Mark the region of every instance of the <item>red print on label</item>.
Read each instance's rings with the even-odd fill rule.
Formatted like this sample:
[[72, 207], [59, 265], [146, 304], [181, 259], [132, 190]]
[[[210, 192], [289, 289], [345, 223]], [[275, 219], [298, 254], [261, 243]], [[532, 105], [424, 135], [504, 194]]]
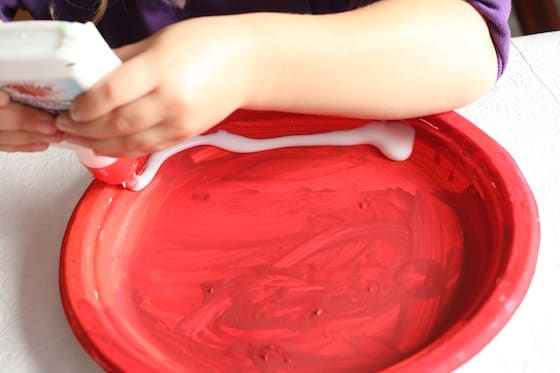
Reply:
[[47, 98], [53, 95], [54, 92], [51, 86], [42, 86], [36, 85], [32, 83], [12, 83], [14, 84], [9, 84], [5, 86], [6, 89], [15, 93], [36, 98]]

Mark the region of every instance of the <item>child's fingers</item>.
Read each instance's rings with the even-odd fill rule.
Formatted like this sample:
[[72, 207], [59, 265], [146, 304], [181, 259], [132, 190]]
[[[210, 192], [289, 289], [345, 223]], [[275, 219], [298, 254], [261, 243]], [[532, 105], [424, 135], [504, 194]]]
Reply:
[[49, 144], [24, 144], [26, 145], [14, 146], [0, 145], [0, 151], [5, 152], [37, 152], [46, 150], [49, 148]]
[[35, 132], [48, 135], [57, 133], [57, 128], [56, 130], [54, 119], [50, 114], [15, 103], [9, 103], [8, 105], [0, 108], [0, 131], [18, 131]]
[[76, 99], [70, 110], [70, 115], [74, 121], [91, 121], [109, 113], [117, 108], [137, 99], [149, 93], [157, 86], [159, 77], [155, 73], [149, 57], [149, 53], [144, 53], [131, 59], [123, 64], [101, 81]]
[[49, 148], [50, 144], [28, 144], [17, 147], [16, 151], [25, 152], [37, 152], [46, 150]]
[[178, 140], [170, 135], [169, 125], [160, 124], [146, 130], [126, 136], [106, 139], [95, 139], [81, 138], [70, 135], [65, 137], [66, 141], [92, 149], [98, 154], [106, 156], [117, 157], [136, 157], [162, 150], [178, 142]]
[[45, 135], [36, 133], [21, 131], [0, 131], [0, 146], [9, 147], [17, 147], [32, 144], [44, 144], [57, 143], [62, 141], [63, 137], [61, 133], [54, 134], [50, 135]]
[[157, 91], [155, 91], [115, 110], [91, 122], [73, 122], [68, 114], [62, 114], [57, 118], [56, 123], [58, 129], [67, 134], [96, 139], [103, 139], [128, 135], [137, 132], [142, 131], [156, 124], [162, 119], [165, 114], [165, 108]]

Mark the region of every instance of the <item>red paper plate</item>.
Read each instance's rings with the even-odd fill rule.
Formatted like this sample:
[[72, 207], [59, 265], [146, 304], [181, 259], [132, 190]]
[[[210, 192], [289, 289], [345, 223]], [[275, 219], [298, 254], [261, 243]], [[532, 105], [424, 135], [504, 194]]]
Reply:
[[[249, 154], [235, 154], [208, 146], [185, 150], [167, 161], [151, 184], [139, 193], [94, 181], [80, 200], [70, 221], [63, 244], [60, 277], [63, 305], [71, 327], [86, 351], [107, 371], [150, 372], [295, 372], [450, 371], [468, 360], [489, 342], [507, 322], [523, 298], [534, 272], [539, 239], [538, 211], [530, 189], [510, 156], [494, 141], [456, 112], [407, 121], [416, 129], [415, 149], [408, 161], [392, 162], [371, 146], [288, 148]], [[365, 125], [364, 120], [286, 114], [238, 112], [219, 127], [247, 137], [259, 138], [345, 129]]]

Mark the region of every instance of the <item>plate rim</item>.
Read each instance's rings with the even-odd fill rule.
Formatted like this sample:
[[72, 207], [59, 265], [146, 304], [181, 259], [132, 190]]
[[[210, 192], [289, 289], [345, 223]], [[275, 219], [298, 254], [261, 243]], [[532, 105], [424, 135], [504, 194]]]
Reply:
[[[487, 298], [471, 317], [462, 323], [458, 320], [451, 327], [457, 331], [449, 334], [449, 330], [430, 344], [399, 362], [386, 368], [382, 372], [452, 371], [467, 362], [496, 337], [509, 321], [522, 302], [528, 290], [535, 272], [540, 242], [540, 224], [537, 203], [527, 181], [512, 156], [496, 141], [469, 120], [454, 111], [414, 118], [434, 128], [454, 122], [453, 129], [472, 141], [486, 154], [492, 149], [493, 166], [501, 171], [499, 175], [505, 179], [504, 187], [510, 195], [510, 204], [514, 226], [519, 225], [521, 220], [524, 229], [513, 229], [512, 247], [526, 247], [517, 251], [517, 255], [506, 264], [500, 281], [489, 294]], [[72, 297], [67, 290], [66, 260], [70, 251], [68, 241], [73, 233], [72, 228], [81, 206], [90, 198], [95, 188], [107, 187], [94, 180], [83, 193], [75, 207], [67, 225], [61, 247], [59, 267], [59, 291], [65, 316], [75, 336], [84, 349], [101, 368], [107, 371], [112, 371], [121, 369], [111, 358], [101, 351], [84, 330], [72, 304]], [[305, 114], [297, 114], [270, 112], [259, 112], [259, 115], [278, 117], [318, 117]], [[234, 114], [231, 118], [251, 118], [253, 113], [246, 111]], [[360, 119], [360, 123], [365, 124], [368, 120]]]

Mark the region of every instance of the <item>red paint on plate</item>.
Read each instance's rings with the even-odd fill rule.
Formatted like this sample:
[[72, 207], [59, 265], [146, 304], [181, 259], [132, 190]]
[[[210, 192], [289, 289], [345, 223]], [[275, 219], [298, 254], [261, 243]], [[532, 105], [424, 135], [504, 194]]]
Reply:
[[[530, 190], [510, 156], [490, 138], [455, 112], [409, 121], [416, 129], [415, 147], [411, 158], [402, 162], [390, 161], [370, 146], [289, 148], [250, 154], [234, 154], [208, 146], [187, 150], [167, 160], [150, 186], [138, 193], [94, 181], [81, 199], [67, 228], [61, 260], [61, 290], [64, 307], [72, 329], [88, 353], [107, 371], [200, 372], [248, 371], [284, 372], [337, 371], [449, 371], [464, 363], [492, 339], [510, 318], [526, 292], [534, 270], [539, 238], [537, 210]], [[220, 126], [237, 134], [257, 138], [354, 128], [366, 123], [362, 120], [270, 113], [238, 112]]]

